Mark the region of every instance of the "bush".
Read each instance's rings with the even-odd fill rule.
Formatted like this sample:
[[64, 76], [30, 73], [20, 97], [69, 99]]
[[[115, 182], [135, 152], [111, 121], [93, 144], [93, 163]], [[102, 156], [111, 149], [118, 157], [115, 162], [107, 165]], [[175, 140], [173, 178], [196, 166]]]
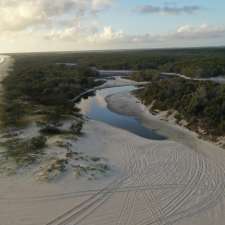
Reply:
[[44, 148], [46, 145], [47, 140], [46, 137], [42, 136], [37, 136], [39, 137], [33, 137], [30, 141], [30, 149], [32, 150], [36, 150]]
[[77, 135], [81, 134], [81, 132], [83, 125], [83, 121], [79, 121], [74, 123], [70, 126], [72, 127], [70, 128], [73, 134], [79, 134]]
[[[17, 123], [21, 118], [25, 118], [27, 114], [32, 113], [32, 109], [28, 112], [24, 110], [33, 105], [38, 105], [48, 109], [45, 114], [50, 120], [55, 121], [59, 120], [64, 114], [71, 115], [74, 111], [74, 104], [71, 100], [80, 94], [85, 90], [91, 88], [96, 85], [95, 79], [96, 73], [88, 67], [75, 67], [61, 66], [54, 64], [32, 64], [34, 63], [27, 64], [26, 61], [21, 62], [16, 60], [13, 71], [6, 78], [3, 83], [5, 92], [4, 95], [4, 103], [2, 106], [1, 120], [5, 121], [6, 125], [17, 125]], [[25, 59], [29, 61], [29, 57]]]
[[200, 82], [196, 81], [186, 80], [175, 78], [176, 79], [163, 80], [149, 84], [146, 88], [136, 91], [136, 95], [147, 105], [149, 105], [154, 101], [153, 109], [166, 110], [175, 109], [179, 114], [175, 117], [179, 120], [184, 119], [191, 123], [191, 121], [195, 121], [193, 124], [197, 127], [199, 126], [204, 129], [208, 133], [215, 135], [225, 135], [225, 85], [221, 84], [217, 84], [212, 82]]
[[40, 130], [40, 131], [42, 134], [51, 135], [55, 135], [63, 133], [62, 132], [60, 129], [52, 125], [47, 125], [41, 129]]
[[38, 136], [27, 140], [15, 139], [10, 140], [4, 143], [4, 145], [6, 148], [5, 157], [14, 160], [17, 164], [21, 166], [25, 166], [30, 164], [37, 160], [37, 156], [43, 154], [43, 150], [46, 145], [46, 143], [47, 139], [43, 136]]

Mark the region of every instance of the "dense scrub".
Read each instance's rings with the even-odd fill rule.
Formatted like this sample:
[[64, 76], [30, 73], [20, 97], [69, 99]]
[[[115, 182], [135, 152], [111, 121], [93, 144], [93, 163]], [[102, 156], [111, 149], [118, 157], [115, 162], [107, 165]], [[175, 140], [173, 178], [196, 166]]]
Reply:
[[155, 69], [146, 69], [148, 70], [143, 70], [134, 72], [131, 76], [131, 79], [139, 82], [148, 81], [152, 81], [157, 80], [160, 76], [160, 71]]
[[1, 114], [2, 120], [6, 125], [15, 124], [25, 115], [28, 113], [32, 113], [43, 110], [41, 112], [52, 117], [58, 117], [62, 114], [68, 114], [75, 110], [74, 108], [74, 104], [71, 100], [84, 91], [96, 85], [95, 79], [96, 73], [91, 69], [84, 67], [69, 67], [61, 65], [51, 64], [46, 63], [42, 65], [38, 63], [24, 64], [22, 66], [20, 61], [14, 65], [13, 70], [3, 83], [4, 87], [4, 102], [1, 108], [2, 110]]
[[199, 77], [207, 77], [225, 75], [225, 48], [195, 48], [191, 49], [179, 49], [157, 50], [138, 50], [110, 51], [88, 52], [76, 52], [54, 53], [44, 53], [14, 55], [19, 63], [22, 65], [25, 63], [32, 64], [44, 63], [48, 62], [50, 64], [63, 62], [66, 63], [77, 63], [81, 65], [106, 69], [121, 69], [144, 70], [156, 70], [160, 72], [175, 72], [184, 74], [188, 76]]
[[46, 146], [46, 143], [47, 139], [43, 136], [37, 136], [39, 137], [34, 137], [28, 140], [14, 139], [9, 140], [6, 142], [2, 144], [6, 149], [4, 153], [5, 158], [13, 160], [19, 165], [25, 166], [30, 164], [36, 161], [39, 157], [39, 155], [43, 154], [43, 150]]
[[[47, 151], [53, 144], [48, 142], [53, 136], [64, 138], [66, 144], [66, 139], [76, 140], [77, 137], [82, 134], [83, 120], [72, 100], [86, 90], [99, 84], [95, 80], [98, 74], [93, 70], [84, 66], [71, 67], [51, 62], [51, 56], [48, 60], [42, 61], [37, 57], [26, 55], [15, 57], [15, 63], [12, 70], [2, 83], [3, 89], [3, 95], [1, 96], [0, 119], [2, 127], [3, 138], [0, 144], [4, 151], [0, 158], [1, 162], [0, 171], [8, 171], [7, 162], [14, 162], [16, 167], [10, 169], [14, 173], [18, 168], [25, 167], [43, 158], [44, 154], [51, 154]], [[67, 146], [61, 148], [67, 151]]]
[[[5, 96], [5, 100], [0, 114], [3, 122], [7, 124], [14, 124], [20, 120], [23, 116], [30, 112], [34, 113], [36, 112], [43, 113], [51, 118], [57, 117], [66, 113], [70, 114], [74, 111], [73, 104], [70, 100], [77, 96], [83, 91], [95, 85], [94, 79], [97, 75], [91, 67], [110, 69], [131, 69], [139, 71], [133, 74], [133, 79], [141, 81], [148, 80], [157, 81], [160, 71], [181, 73], [189, 76], [200, 77], [208, 77], [221, 75], [225, 75], [225, 48], [197, 48], [193, 49], [150, 50], [120, 51], [84, 52], [48, 53], [13, 54], [16, 61], [13, 72], [4, 80]], [[206, 104], [210, 104], [213, 98], [209, 97], [214, 95], [220, 99], [223, 92], [220, 85], [206, 83], [207, 85], [199, 83], [195, 85], [193, 82], [176, 80], [174, 85], [172, 81], [163, 81], [159, 84], [157, 82], [151, 92], [149, 88], [145, 97], [150, 100], [149, 96], [158, 97], [156, 95], [159, 88], [159, 95], [168, 96], [173, 99], [174, 105], [167, 105], [164, 101], [171, 102], [166, 97], [161, 105], [171, 107], [177, 108], [176, 102], [184, 95], [185, 103], [180, 104], [180, 108], [184, 104], [184, 112], [186, 116], [194, 114], [205, 117], [216, 117], [206, 123], [224, 126], [218, 122], [221, 116], [217, 117], [212, 112], [208, 113], [210, 109], [194, 112], [190, 110], [186, 112], [186, 108], [191, 98], [191, 94], [197, 95], [197, 90], [199, 85], [205, 89], [207, 93], [207, 99]], [[73, 66], [69, 67], [58, 63], [77, 63], [78, 66]], [[213, 94], [213, 89], [218, 89]]]
[[148, 87], [137, 92], [137, 96], [147, 105], [154, 103], [153, 109], [166, 110], [174, 109], [180, 113], [176, 116], [180, 119], [185, 119], [189, 122], [189, 126], [196, 127], [200, 127], [204, 129], [208, 134], [217, 135], [225, 135], [225, 85], [217, 84], [210, 82], [203, 82], [193, 81], [176, 78], [174, 79], [153, 81]]

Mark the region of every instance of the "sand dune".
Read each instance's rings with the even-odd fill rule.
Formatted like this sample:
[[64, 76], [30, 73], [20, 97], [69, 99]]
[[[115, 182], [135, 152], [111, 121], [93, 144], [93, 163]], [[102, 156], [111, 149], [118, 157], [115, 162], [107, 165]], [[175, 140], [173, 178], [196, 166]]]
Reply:
[[98, 122], [89, 120], [84, 127], [84, 135], [76, 143], [76, 151], [90, 155], [106, 158], [111, 168], [110, 176], [91, 181], [85, 178], [76, 179], [73, 174], [67, 174], [61, 179], [56, 182], [45, 183], [37, 182], [29, 173], [8, 177], [0, 176], [0, 225], [118, 225], [171, 225], [175, 224], [182, 225], [224, 225], [225, 217], [224, 197], [225, 179], [225, 172], [223, 163], [225, 158], [224, 151], [209, 143], [197, 139], [196, 135], [186, 130], [167, 123], [151, 116], [141, 104], [137, 103], [137, 99], [128, 94], [112, 95], [108, 100], [112, 109], [125, 113], [129, 111], [130, 115], [139, 115], [142, 122], [168, 136], [171, 140], [157, 141], [148, 140], [123, 130]]
[[118, 224], [140, 225], [157, 224], [190, 224], [222, 225], [225, 214], [223, 202], [225, 177], [223, 167], [205, 154], [199, 153], [181, 144], [171, 141], [153, 141], [142, 138], [130, 133], [99, 122], [89, 121], [85, 126], [85, 135], [77, 143], [77, 149], [83, 152], [108, 158], [113, 171], [110, 177], [95, 181], [77, 180], [70, 174], [60, 182], [47, 184], [37, 183], [27, 176], [1, 179], [0, 218], [4, 225], [15, 224], [20, 225], [37, 224], [66, 224], [70, 225], [79, 224], [85, 225]]
[[[204, 155], [196, 152], [181, 144], [176, 143], [172, 141], [150, 141], [133, 135], [125, 131], [115, 129], [108, 126], [94, 122], [90, 122], [87, 128], [88, 138], [84, 139], [79, 142], [80, 147], [86, 145], [87, 151], [91, 151], [91, 147], [88, 139], [92, 139], [92, 145], [96, 144], [96, 147], [101, 150], [104, 156], [110, 159], [119, 172], [115, 177], [112, 182], [99, 192], [95, 193], [88, 200], [74, 208], [55, 220], [49, 224], [93, 224], [136, 224], [140, 225], [155, 224], [188, 224], [188, 219], [203, 212], [208, 216], [208, 212], [216, 206], [223, 196], [224, 184], [224, 169]], [[205, 224], [223, 224], [223, 220], [219, 221], [208, 218], [210, 222]], [[92, 133], [92, 128], [97, 129], [98, 133]]]

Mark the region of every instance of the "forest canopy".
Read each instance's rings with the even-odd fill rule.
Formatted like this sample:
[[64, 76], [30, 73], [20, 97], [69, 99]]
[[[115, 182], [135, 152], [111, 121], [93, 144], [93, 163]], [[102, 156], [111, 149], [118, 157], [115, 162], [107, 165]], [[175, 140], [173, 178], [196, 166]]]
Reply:
[[16, 125], [26, 114], [32, 114], [36, 111], [41, 111], [40, 109], [45, 108], [45, 114], [49, 114], [53, 113], [59, 117], [61, 114], [72, 113], [74, 110], [74, 104], [71, 100], [86, 90], [96, 85], [95, 79], [97, 75], [97, 73], [91, 69], [85, 66], [71, 67], [49, 63], [48, 61], [42, 62], [33, 57], [32, 61], [28, 56], [21, 61], [16, 59], [13, 69], [3, 82], [4, 92], [0, 116], [1, 116], [1, 120], [6, 126], [11, 125]]
[[187, 80], [179, 78], [173, 78], [175, 79], [153, 81], [144, 89], [140, 90], [136, 93], [139, 98], [147, 105], [151, 105], [153, 102], [153, 106], [152, 110], [158, 109], [159, 110], [176, 110], [178, 113], [176, 118], [180, 120], [184, 119], [188, 122], [190, 127], [194, 127], [195, 128], [199, 127], [206, 131], [208, 134], [217, 136], [225, 134], [225, 85], [202, 81], [195, 81]]
[[225, 75], [225, 47], [219, 48], [207, 48], [173, 49], [143, 50], [131, 50], [109, 51], [72, 52], [58, 53], [40, 53], [18, 54], [12, 54], [12, 55], [20, 65], [29, 64], [29, 65], [41, 63], [41, 64], [46, 63], [50, 64], [59, 63], [76, 63], [79, 65], [90, 67], [95, 67], [99, 69], [120, 69], [140, 71], [145, 70], [156, 70], [159, 72], [171, 72], [183, 74], [187, 76], [198, 77], [208, 77]]

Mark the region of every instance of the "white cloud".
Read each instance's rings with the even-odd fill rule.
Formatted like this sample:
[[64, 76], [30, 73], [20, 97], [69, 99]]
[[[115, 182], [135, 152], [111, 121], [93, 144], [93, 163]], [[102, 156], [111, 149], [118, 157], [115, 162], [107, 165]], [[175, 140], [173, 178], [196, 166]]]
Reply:
[[114, 0], [93, 0], [92, 3], [92, 10], [96, 12], [100, 11], [111, 6], [113, 1]]
[[[78, 49], [110, 47], [136, 47], [140, 45], [160, 45], [166, 43], [173, 43], [185, 41], [202, 40], [213, 40], [217, 38], [225, 37], [225, 26], [212, 26], [205, 24], [197, 26], [187, 25], [181, 26], [173, 31], [155, 34], [151, 33], [133, 34], [126, 33], [119, 29], [115, 30], [110, 24], [102, 24], [99, 20], [98, 14], [110, 7], [116, 0], [0, 0], [0, 37], [3, 48], [6, 44], [10, 42], [9, 47], [14, 43], [14, 48], [19, 48], [26, 49], [28, 44], [34, 49], [41, 45], [47, 49], [52, 45], [52, 49]], [[178, 8], [174, 7], [176, 14], [179, 10], [183, 12], [191, 13], [191, 8], [182, 7]], [[168, 9], [172, 12], [172, 8]], [[171, 5], [167, 7], [173, 7]]]
[[75, 26], [66, 28], [62, 30], [53, 30], [46, 34], [45, 37], [50, 40], [61, 40], [73, 42], [78, 43], [98, 44], [107, 43], [117, 42], [117, 43], [122, 41], [124, 37], [124, 33], [121, 31], [115, 31], [109, 26], [103, 27], [103, 29], [99, 29], [94, 23], [92, 27], [82, 27], [79, 23]]
[[18, 3], [12, 1], [6, 2], [8, 1], [1, 1], [0, 4], [0, 29], [1, 31], [18, 30], [22, 30], [32, 24], [33, 25], [38, 24], [47, 20], [46, 13], [41, 9], [41, 5], [36, 3], [32, 3], [31, 1], [21, 1], [19, 5]]
[[206, 39], [213, 39], [223, 37], [225, 37], [225, 27], [221, 26], [211, 26], [204, 24], [197, 26], [186, 25], [178, 27], [175, 31], [157, 34], [145, 33], [146, 34], [135, 35], [127, 34], [120, 30], [117, 31], [113, 30], [111, 26], [106, 26], [101, 29], [98, 27], [93, 27], [91, 30], [90, 26], [85, 28], [79, 25], [73, 27], [69, 27], [65, 29], [58, 31], [50, 31], [47, 37], [49, 39], [70, 41], [75, 43], [97, 44], [99, 45], [108, 43], [111, 44], [125, 45], [146, 44], [172, 42], [182, 40], [188, 41]]
[[189, 39], [210, 38], [215, 38], [219, 37], [224, 36], [225, 32], [225, 27], [223, 26], [210, 26], [206, 24], [201, 24], [203, 25], [197, 26], [186, 25], [178, 27], [176, 32], [173, 36], [176, 38]]
[[49, 25], [54, 26], [58, 26], [59, 21], [65, 19], [73, 21], [75, 17], [80, 19], [82, 16], [98, 12], [104, 10], [112, 4], [113, 0], [0, 0], [0, 31], [20, 31], [25, 29], [39, 26], [43, 26], [45, 27]]
[[116, 42], [123, 41], [124, 35], [123, 31], [122, 30], [118, 31], [115, 31], [109, 26], [103, 28], [103, 31], [99, 32], [97, 32], [88, 36], [87, 40], [92, 43], [96, 43], [109, 42]]
[[225, 27], [223, 26], [212, 26], [205, 24], [204, 24], [197, 26], [187, 25], [179, 26], [175, 31], [171, 32], [156, 34], [147, 33], [142, 35], [131, 35], [126, 37], [126, 40], [132, 43], [153, 43], [151, 42], [158, 43], [169, 42], [182, 40], [186, 41], [201, 40], [206, 40], [220, 38], [225, 38]]

